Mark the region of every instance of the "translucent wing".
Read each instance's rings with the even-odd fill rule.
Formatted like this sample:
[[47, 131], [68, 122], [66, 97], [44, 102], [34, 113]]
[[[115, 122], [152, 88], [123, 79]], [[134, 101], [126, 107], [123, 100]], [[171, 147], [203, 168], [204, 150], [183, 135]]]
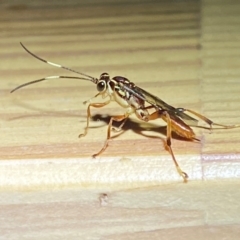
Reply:
[[126, 85], [124, 85], [123, 88], [130, 92], [135, 96], [147, 102], [157, 108], [161, 110], [163, 109], [168, 111], [168, 114], [173, 117], [173, 118], [177, 116], [183, 120], [186, 123], [192, 126], [197, 126], [198, 122], [199, 121], [176, 108], [175, 108], [165, 102], [159, 98], [142, 89], [141, 88], [136, 86], [130, 87]]

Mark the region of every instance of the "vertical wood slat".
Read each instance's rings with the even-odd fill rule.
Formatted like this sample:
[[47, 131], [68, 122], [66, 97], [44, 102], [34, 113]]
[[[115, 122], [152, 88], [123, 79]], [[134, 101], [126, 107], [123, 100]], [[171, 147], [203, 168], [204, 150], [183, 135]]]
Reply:
[[[240, 105], [239, 99], [240, 87], [239, 81], [240, 77], [240, 46], [238, 34], [240, 21], [239, 16], [240, 5], [238, 1], [233, 1], [230, 3], [227, 1], [204, 1], [204, 6], [202, 13], [202, 43], [203, 47], [202, 56], [203, 61], [202, 70], [202, 77], [203, 81], [202, 88], [202, 96], [204, 100], [203, 105], [203, 113], [207, 115], [211, 114], [215, 118], [222, 120], [220, 121], [230, 125], [239, 123]], [[233, 129], [229, 131], [214, 132], [214, 137], [210, 135], [206, 136], [202, 154], [204, 170], [204, 174], [206, 178], [212, 178], [224, 176], [227, 178], [228, 174], [239, 176], [239, 161], [240, 157], [239, 152], [239, 144], [240, 138], [239, 129]], [[228, 171], [224, 172], [225, 167], [228, 166]], [[227, 153], [223, 150], [228, 149]], [[219, 168], [215, 168], [216, 164]]]

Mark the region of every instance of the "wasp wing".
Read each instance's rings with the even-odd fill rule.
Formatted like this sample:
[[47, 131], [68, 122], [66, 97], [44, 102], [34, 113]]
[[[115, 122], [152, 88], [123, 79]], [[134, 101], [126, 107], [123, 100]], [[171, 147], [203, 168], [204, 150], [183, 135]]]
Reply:
[[192, 126], [197, 126], [198, 122], [199, 121], [194, 118], [168, 104], [159, 98], [153, 95], [139, 87], [136, 86], [136, 85], [130, 88], [129, 86], [125, 85], [122, 87], [124, 88], [135, 96], [147, 102], [152, 105], [156, 108], [162, 110], [167, 110], [169, 115], [173, 118], [177, 116], [183, 120], [186, 123]]

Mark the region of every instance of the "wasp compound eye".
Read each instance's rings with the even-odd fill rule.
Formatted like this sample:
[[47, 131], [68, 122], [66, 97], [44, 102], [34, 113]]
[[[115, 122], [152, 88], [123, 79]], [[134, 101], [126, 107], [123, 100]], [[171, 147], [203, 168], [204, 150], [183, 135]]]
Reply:
[[104, 81], [100, 81], [97, 85], [97, 90], [100, 92], [104, 91], [106, 87], [106, 82]]

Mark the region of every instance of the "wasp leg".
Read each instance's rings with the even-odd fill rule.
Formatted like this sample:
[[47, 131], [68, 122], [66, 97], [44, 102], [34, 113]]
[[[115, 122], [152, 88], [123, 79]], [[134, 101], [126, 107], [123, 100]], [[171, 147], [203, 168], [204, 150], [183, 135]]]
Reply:
[[240, 125], [228, 125], [230, 126], [226, 125], [218, 124], [214, 122], [206, 117], [192, 110], [188, 109], [180, 108], [176, 108], [177, 111], [182, 112], [188, 112], [196, 116], [200, 119], [207, 123], [209, 126], [210, 132], [212, 129], [212, 125], [214, 125], [229, 129], [232, 128], [240, 127]]
[[149, 115], [149, 120], [154, 120], [160, 117], [167, 121], [167, 134], [166, 143], [166, 147], [168, 151], [171, 155], [174, 163], [179, 174], [183, 179], [183, 180], [186, 184], [188, 177], [187, 173], [183, 172], [178, 164], [178, 163], [174, 155], [171, 145], [171, 141], [172, 135], [171, 137], [172, 127], [172, 122], [170, 121], [175, 121], [171, 119], [167, 111], [163, 110], [158, 110], [160, 111], [153, 112], [153, 113]]
[[115, 132], [119, 132], [123, 129], [122, 128], [126, 122], [127, 120], [127, 118], [125, 118], [121, 124], [119, 125], [121, 126], [116, 127], [112, 127], [112, 131]]
[[82, 137], [86, 136], [86, 135], [88, 131], [90, 118], [91, 118], [91, 114], [90, 107], [99, 108], [103, 107], [110, 103], [110, 100], [107, 101], [102, 103], [91, 103], [88, 105], [87, 112], [87, 123], [85, 128], [84, 133], [80, 134], [79, 137], [79, 138]]
[[[143, 115], [137, 113], [138, 110], [142, 110], [144, 111], [144, 110], [153, 109], [156, 107], [152, 106], [148, 106], [146, 107], [145, 107], [137, 109], [135, 113], [136, 115], [140, 120], [148, 122], [148, 119], [149, 113], [145, 111], [145, 112], [143, 112]], [[119, 127], [114, 127], [111, 129], [115, 132], [118, 132], [122, 130], [122, 128], [126, 122], [127, 120], [127, 119], [126, 117], [122, 123], [121, 123]]]
[[[111, 138], [111, 133], [112, 125], [113, 121], [115, 121], [119, 122], [124, 120], [128, 118], [129, 114], [123, 114], [125, 115], [120, 115], [111, 117], [110, 121], [109, 121], [107, 133], [107, 138], [104, 144], [104, 145], [101, 150], [97, 153], [92, 156], [95, 157], [99, 155], [107, 148], [109, 139]], [[125, 121], [124, 122], [125, 124]]]
[[99, 96], [101, 94], [99, 93], [97, 94], [93, 97], [88, 100], [84, 101], [83, 104], [86, 104], [91, 102], [91, 100]]

